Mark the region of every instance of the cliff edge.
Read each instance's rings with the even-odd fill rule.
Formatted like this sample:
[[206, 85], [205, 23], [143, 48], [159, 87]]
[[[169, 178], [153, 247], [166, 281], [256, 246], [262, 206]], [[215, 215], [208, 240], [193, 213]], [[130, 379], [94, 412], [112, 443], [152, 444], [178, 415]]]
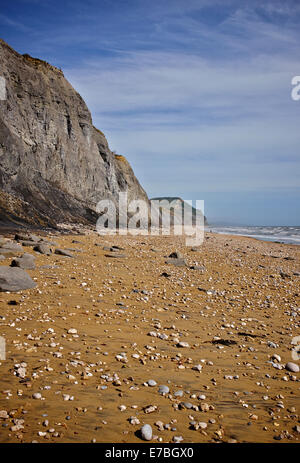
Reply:
[[117, 204], [119, 191], [127, 191], [128, 199], [143, 199], [148, 201], [147, 195], [139, 183], [126, 159], [111, 152], [104, 134], [93, 126], [91, 115], [84, 101], [65, 78], [62, 71], [46, 62], [27, 55], [21, 55], [0, 39], [0, 74], [6, 81], [6, 99], [0, 101], [0, 222], [19, 224], [24, 223], [41, 226], [54, 226], [58, 223], [66, 222], [95, 223], [97, 218], [96, 207], [97, 202], [102, 199], [111, 199]]

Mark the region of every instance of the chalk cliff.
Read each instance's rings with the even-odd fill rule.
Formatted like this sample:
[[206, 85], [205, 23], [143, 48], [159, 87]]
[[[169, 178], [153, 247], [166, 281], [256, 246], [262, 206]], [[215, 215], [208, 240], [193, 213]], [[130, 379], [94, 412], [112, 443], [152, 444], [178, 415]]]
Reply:
[[6, 79], [6, 99], [0, 102], [0, 222], [26, 223], [47, 226], [63, 222], [95, 223], [97, 218], [96, 207], [97, 202], [102, 199], [111, 199], [116, 202], [120, 191], [127, 191], [129, 200], [136, 199], [148, 200], [147, 195], [139, 183], [126, 159], [111, 152], [104, 134], [93, 126], [91, 115], [84, 101], [65, 78], [62, 71], [46, 62], [27, 55], [21, 55], [0, 39], [0, 75]]

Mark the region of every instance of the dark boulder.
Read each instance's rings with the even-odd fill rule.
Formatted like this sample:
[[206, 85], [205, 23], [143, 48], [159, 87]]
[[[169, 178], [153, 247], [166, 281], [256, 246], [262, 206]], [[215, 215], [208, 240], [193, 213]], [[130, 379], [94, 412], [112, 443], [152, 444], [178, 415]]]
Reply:
[[0, 266], [0, 291], [10, 291], [14, 292], [22, 290], [30, 289], [36, 287], [36, 284], [31, 278], [23, 269], [16, 267]]

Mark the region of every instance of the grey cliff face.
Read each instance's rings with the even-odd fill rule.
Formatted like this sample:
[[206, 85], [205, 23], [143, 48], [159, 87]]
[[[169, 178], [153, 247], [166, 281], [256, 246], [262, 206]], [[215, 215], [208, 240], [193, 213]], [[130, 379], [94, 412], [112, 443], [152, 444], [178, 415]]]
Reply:
[[6, 100], [0, 102], [0, 220], [24, 220], [28, 222], [51, 225], [61, 222], [95, 222], [97, 218], [96, 209], [97, 202], [102, 199], [112, 199], [117, 202], [119, 191], [127, 191], [129, 199], [148, 199], [125, 158], [116, 155], [111, 152], [104, 134], [93, 126], [91, 115], [84, 101], [64, 77], [63, 72], [43, 61], [19, 54], [0, 39], [0, 74], [6, 79]]

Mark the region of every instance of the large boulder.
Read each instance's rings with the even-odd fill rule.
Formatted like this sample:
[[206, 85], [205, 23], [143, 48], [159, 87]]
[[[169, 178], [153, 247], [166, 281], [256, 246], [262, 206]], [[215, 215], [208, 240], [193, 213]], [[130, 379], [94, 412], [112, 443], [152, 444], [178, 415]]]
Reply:
[[22, 246], [20, 244], [12, 242], [6, 242], [6, 243], [2, 245], [2, 249], [7, 249], [12, 251], [21, 252], [22, 250]]
[[74, 257], [72, 253], [70, 251], [62, 249], [57, 248], [56, 250], [55, 248], [55, 254], [56, 254], [72, 258]]
[[164, 262], [167, 264], [171, 264], [177, 267], [183, 267], [187, 266], [187, 263], [185, 259], [183, 258], [169, 258]]
[[0, 248], [0, 256], [4, 256], [5, 258], [10, 257], [15, 257], [19, 252], [14, 251], [10, 249]]
[[35, 258], [33, 255], [26, 253], [21, 256], [21, 257], [13, 259], [12, 264], [11, 262], [11, 267], [18, 267], [22, 269], [35, 269]]
[[36, 287], [36, 284], [31, 278], [23, 269], [16, 267], [0, 266], [0, 291], [10, 291], [14, 292], [22, 290], [30, 289]]
[[28, 233], [17, 233], [14, 238], [15, 240], [20, 241], [39, 241], [39, 237], [36, 236], [32, 234]]
[[34, 247], [34, 251], [39, 252], [37, 253], [49, 255], [52, 253], [50, 246], [48, 244], [44, 244], [43, 243], [39, 244]]

